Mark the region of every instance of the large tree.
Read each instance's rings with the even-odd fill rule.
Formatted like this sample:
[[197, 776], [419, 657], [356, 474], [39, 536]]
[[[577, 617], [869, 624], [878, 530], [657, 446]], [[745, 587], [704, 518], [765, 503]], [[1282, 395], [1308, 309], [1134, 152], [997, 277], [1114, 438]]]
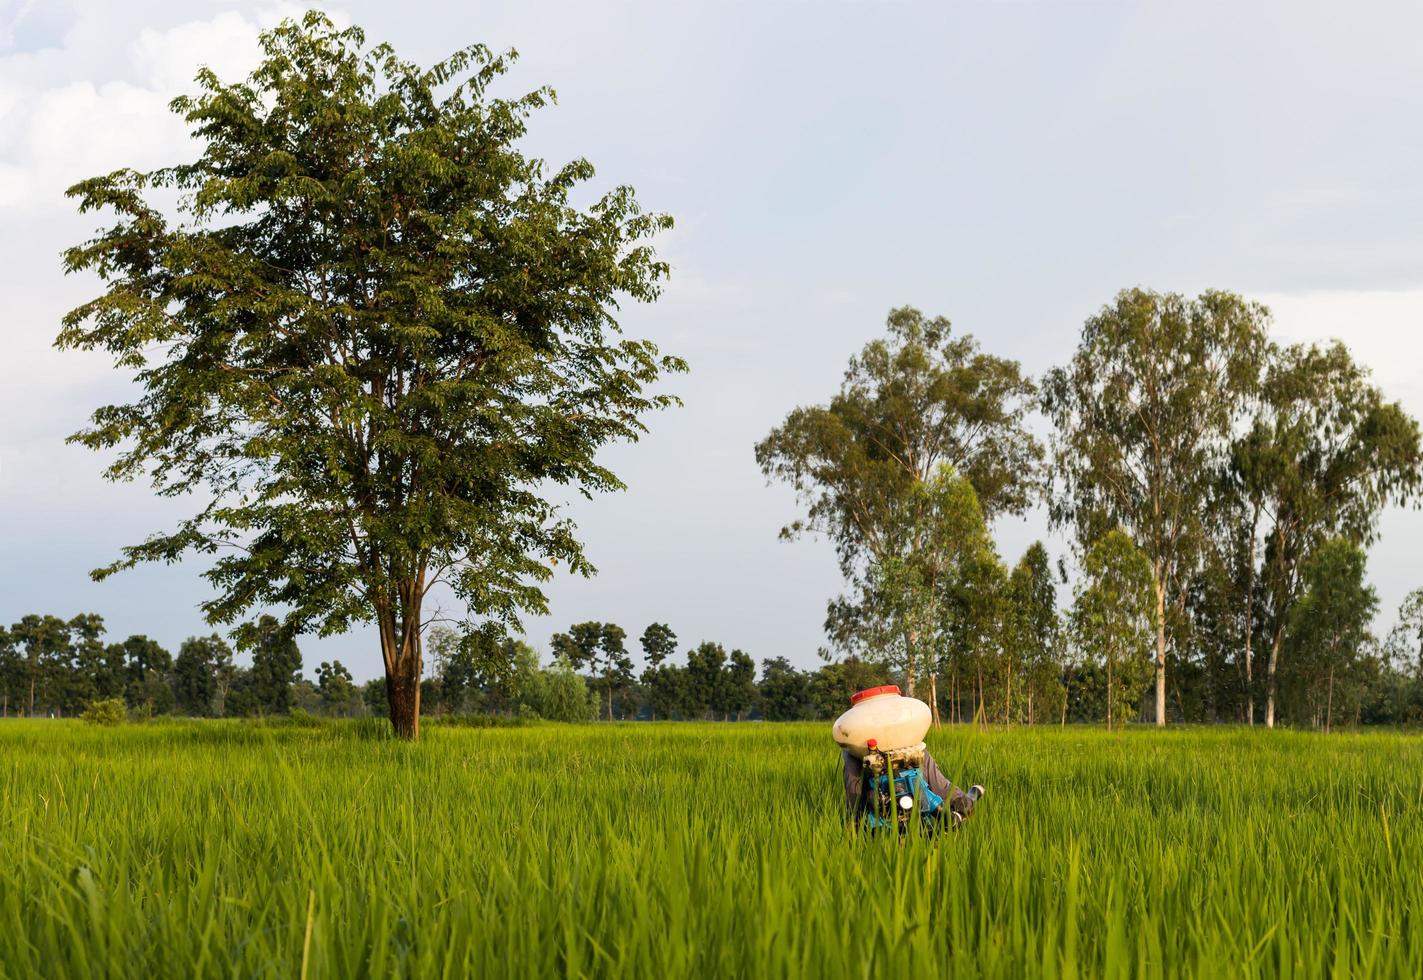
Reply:
[[[838, 393], [828, 404], [797, 408], [756, 447], [756, 459], [766, 477], [790, 483], [807, 510], [806, 516], [782, 529], [782, 537], [793, 538], [805, 532], [824, 533], [834, 545], [850, 591], [844, 600], [832, 600], [829, 619], [832, 635], [843, 641], [847, 622], [873, 622], [880, 637], [894, 632], [910, 695], [914, 693], [917, 666], [926, 654], [922, 602], [886, 591], [912, 586], [932, 591], [931, 570], [915, 566], [933, 555], [927, 539], [943, 528], [925, 509], [934, 507], [939, 488], [930, 485], [941, 474], [955, 473], [966, 480], [985, 519], [1023, 511], [1038, 495], [1041, 449], [1023, 422], [1036, 390], [1017, 363], [983, 353], [972, 336], [951, 334], [949, 320], [906, 307], [890, 311], [887, 336], [870, 342], [851, 361]], [[882, 616], [864, 614], [898, 609], [897, 620], [888, 631]]]
[[1055, 427], [1055, 475], [1059, 486], [1050, 510], [1053, 524], [1073, 526], [1084, 555], [1103, 535], [1120, 526], [1132, 537], [1150, 561], [1156, 610], [1156, 725], [1166, 723], [1166, 674], [1169, 601], [1180, 611], [1206, 535], [1208, 506], [1233, 433], [1247, 400], [1256, 388], [1267, 341], [1267, 310], [1227, 292], [1207, 291], [1195, 299], [1131, 288], [1086, 321], [1077, 351], [1068, 365], [1051, 371], [1043, 383], [1043, 404]]
[[543, 494], [554, 483], [592, 493], [622, 486], [595, 455], [609, 441], [637, 438], [644, 412], [674, 400], [644, 392], [665, 371], [684, 367], [647, 342], [622, 339], [614, 315], [619, 298], [652, 301], [667, 271], [645, 240], [671, 223], [640, 209], [631, 189], [619, 186], [583, 209], [572, 203], [594, 171], [584, 159], [553, 169], [521, 152], [529, 114], [554, 98], [546, 87], [509, 100], [491, 93], [512, 59], [473, 45], [428, 68], [401, 60], [386, 44], [367, 48], [363, 33], [313, 13], [262, 35], [263, 62], [247, 80], [229, 85], [205, 69], [198, 76], [199, 95], [173, 101], [201, 148], [196, 161], [148, 173], [120, 170], [73, 186], [81, 211], [115, 211], [117, 222], [65, 256], [69, 270], [97, 272], [108, 288], [66, 316], [60, 347], [108, 352], [136, 377], [138, 400], [100, 408], [76, 441], [120, 453], [106, 473], [115, 480], [147, 475], [164, 496], [202, 495], [203, 506], [175, 529], [128, 548], [99, 577], [144, 561], [172, 561], [191, 551], [217, 556], [206, 574], [218, 593], [204, 608], [212, 622], [236, 622], [257, 605], [281, 605], [289, 631], [337, 634], [358, 621], [377, 625], [394, 731], [417, 738], [425, 599], [436, 583], [447, 583], [475, 616], [506, 622], [546, 607], [540, 584], [558, 563], [585, 575], [593, 571], [571, 526]]
[[1265, 719], [1268, 727], [1275, 722], [1279, 661], [1292, 609], [1303, 586], [1302, 570], [1316, 547], [1330, 536], [1366, 547], [1376, 537], [1378, 515], [1387, 504], [1409, 501], [1423, 484], [1423, 452], [1418, 423], [1396, 402], [1388, 402], [1341, 342], [1328, 345], [1294, 345], [1274, 353], [1264, 380], [1260, 412], [1252, 428], [1239, 440], [1235, 452], [1243, 492], [1258, 504], [1263, 523], [1264, 551], [1260, 575], [1269, 639]]

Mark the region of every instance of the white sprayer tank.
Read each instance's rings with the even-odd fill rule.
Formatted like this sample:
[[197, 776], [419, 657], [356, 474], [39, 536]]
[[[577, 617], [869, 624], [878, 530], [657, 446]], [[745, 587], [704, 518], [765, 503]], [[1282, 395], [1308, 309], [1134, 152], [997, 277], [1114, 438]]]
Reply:
[[834, 740], [856, 757], [863, 759], [869, 750], [868, 741], [875, 740], [877, 750], [885, 752], [921, 744], [932, 722], [931, 710], [926, 703], [917, 699], [901, 696], [898, 687], [890, 685], [860, 691], [851, 697], [851, 708], [835, 721], [832, 730]]

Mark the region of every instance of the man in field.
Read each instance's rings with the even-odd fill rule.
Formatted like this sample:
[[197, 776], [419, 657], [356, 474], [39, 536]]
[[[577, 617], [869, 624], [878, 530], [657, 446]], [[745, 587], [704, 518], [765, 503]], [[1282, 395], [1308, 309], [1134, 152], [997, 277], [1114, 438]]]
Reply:
[[[975, 803], [986, 793], [982, 786], [975, 784], [966, 792], [959, 790], [943, 774], [926, 749], [923, 754], [923, 763], [919, 770], [926, 789], [942, 800], [950, 819], [950, 827], [955, 830], [972, 815]], [[865, 778], [863, 761], [842, 748], [843, 776], [847, 812], [852, 824], [857, 827], [873, 809], [873, 793], [870, 781]], [[944, 819], [940, 813], [938, 820]]]

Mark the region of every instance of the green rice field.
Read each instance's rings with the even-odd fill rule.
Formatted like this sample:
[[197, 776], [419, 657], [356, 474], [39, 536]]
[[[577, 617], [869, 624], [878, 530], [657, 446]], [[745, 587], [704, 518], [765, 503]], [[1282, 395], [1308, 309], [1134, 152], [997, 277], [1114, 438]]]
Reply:
[[161, 722], [102, 730], [68, 722], [0, 721], [0, 977], [816, 977], [1423, 976], [1423, 740], [1399, 734], [1320, 735], [1242, 730], [937, 730], [929, 744], [950, 779], [985, 783], [989, 794], [963, 832], [934, 839], [854, 836], [844, 826], [837, 752], [824, 725], [638, 723], [510, 728], [429, 727], [419, 745], [391, 742], [376, 723]]

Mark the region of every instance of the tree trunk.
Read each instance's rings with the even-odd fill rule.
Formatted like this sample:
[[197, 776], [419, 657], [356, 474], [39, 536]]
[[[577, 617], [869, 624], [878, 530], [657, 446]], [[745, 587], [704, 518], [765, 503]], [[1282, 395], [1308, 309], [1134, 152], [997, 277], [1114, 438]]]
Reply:
[[1004, 722], [1006, 727], [1011, 727], [1011, 705], [1012, 683], [1012, 663], [1010, 659], [1007, 665], [1007, 676], [1005, 698]]
[[1278, 656], [1282, 643], [1284, 628], [1282, 624], [1275, 631], [1272, 641], [1270, 653], [1267, 665], [1267, 683], [1265, 721], [1266, 727], [1272, 729], [1275, 724], [1276, 693]]
[[1245, 619], [1244, 655], [1246, 690], [1245, 702], [1248, 726], [1254, 727], [1254, 701], [1252, 652], [1253, 644], [1253, 599], [1256, 571], [1256, 532], [1258, 525], [1260, 508], [1257, 504], [1252, 511], [1251, 536], [1249, 552], [1249, 571], [1247, 579]]
[[906, 695], [911, 698], [915, 696], [916, 668], [915, 643], [916, 639], [914, 632], [910, 631], [905, 633], [906, 653]]
[[1112, 710], [1113, 698], [1113, 680], [1112, 661], [1110, 657], [1107, 660], [1107, 679], [1106, 702], [1107, 727], [1110, 732], [1113, 727], [1113, 714]]
[[391, 723], [396, 737], [407, 740], [417, 740], [419, 736], [420, 702], [420, 686], [418, 669], [412, 672], [407, 661], [401, 664], [396, 675], [387, 675], [387, 691]]
[[611, 722], [613, 719], [613, 688], [610, 680], [607, 685], [607, 721]]
[[413, 741], [419, 738], [420, 704], [422, 664], [421, 609], [424, 592], [424, 577], [422, 573], [415, 579], [398, 582], [393, 595], [386, 595], [377, 600], [377, 620], [386, 672], [388, 706], [394, 734], [399, 738]]
[[934, 727], [938, 728], [941, 727], [941, 723], [937, 693], [937, 673], [930, 675], [929, 681], [931, 700], [930, 704]]
[[1161, 573], [1158, 569], [1156, 588], [1157, 635], [1156, 640], [1157, 653], [1156, 672], [1156, 727], [1161, 728], [1166, 726], [1166, 636], [1165, 613], [1165, 583], [1161, 579]]
[[1330, 734], [1332, 723], [1332, 694], [1334, 683], [1334, 676], [1335, 670], [1332, 664], [1329, 671], [1327, 703], [1325, 719], [1325, 733]]

